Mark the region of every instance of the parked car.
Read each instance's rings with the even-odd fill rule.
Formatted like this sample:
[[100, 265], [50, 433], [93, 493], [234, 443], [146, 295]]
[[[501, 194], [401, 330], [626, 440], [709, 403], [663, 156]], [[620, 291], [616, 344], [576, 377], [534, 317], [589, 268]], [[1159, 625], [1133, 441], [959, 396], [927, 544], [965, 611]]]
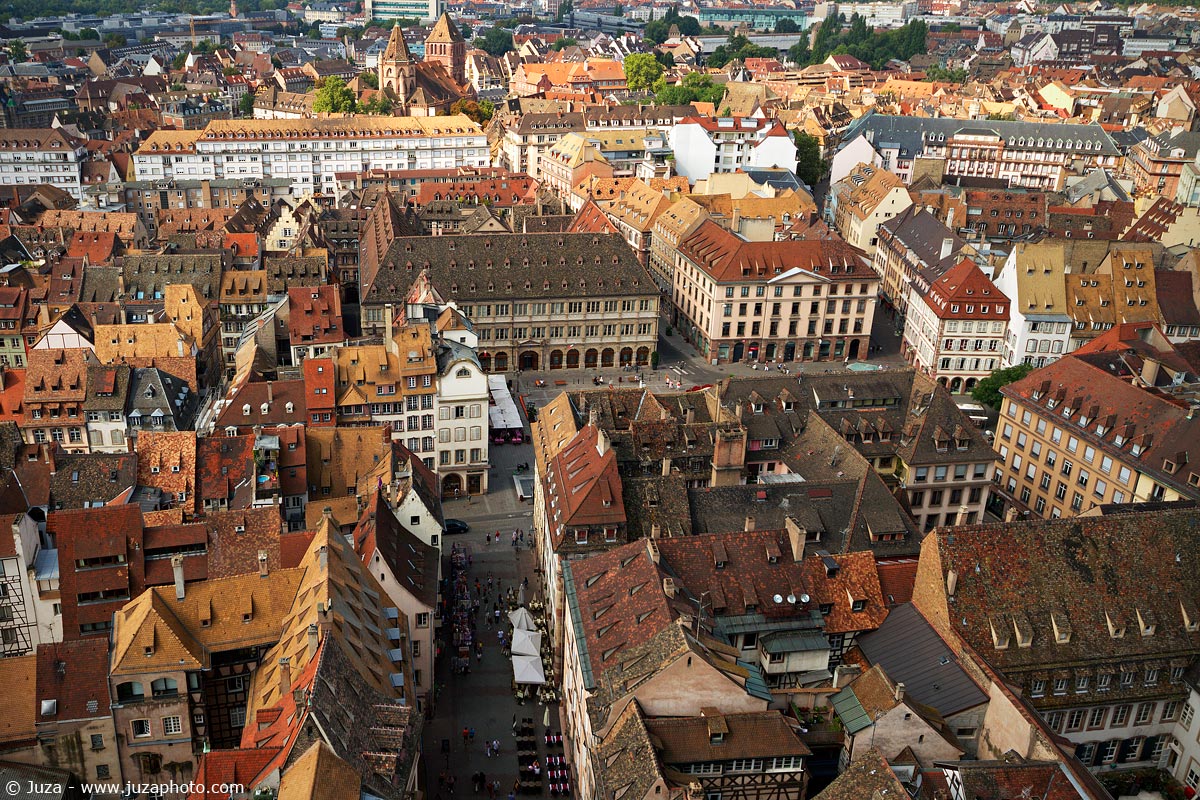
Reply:
[[445, 521], [445, 534], [460, 534], [470, 532], [470, 526], [465, 522], [459, 519], [447, 518]]

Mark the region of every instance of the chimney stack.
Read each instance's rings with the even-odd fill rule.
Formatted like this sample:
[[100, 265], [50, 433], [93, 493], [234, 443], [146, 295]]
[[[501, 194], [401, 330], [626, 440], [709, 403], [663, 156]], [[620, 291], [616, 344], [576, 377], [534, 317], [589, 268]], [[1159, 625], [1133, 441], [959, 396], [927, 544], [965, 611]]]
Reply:
[[669, 456], [664, 456], [662, 460], [661, 474], [663, 477], [667, 477], [671, 474], [672, 460]]
[[942, 240], [940, 255], [940, 260], [944, 260], [950, 257], [953, 252], [954, 246], [954, 238], [947, 237]]
[[183, 568], [183, 555], [176, 554], [171, 557], [171, 563], [173, 572], [176, 598], [179, 602], [185, 598], [185, 586]]
[[260, 577], [264, 578], [268, 577], [268, 553], [264, 550], [260, 550], [258, 554], [258, 561]]
[[328, 563], [328, 546], [322, 545], [318, 552], [319, 567], [322, 569], [327, 569]]
[[906, 688], [904, 682], [897, 682], [895, 686], [895, 698], [897, 702], [903, 702], [905, 695], [905, 690]]
[[267, 387], [267, 400], [268, 404], [273, 403], [273, 382], [268, 379], [266, 389]]
[[695, 413], [694, 409], [689, 407], [686, 411], [684, 419], [685, 424], [694, 424], [695, 420]]
[[394, 332], [394, 308], [393, 304], [389, 303], [385, 305], [384, 314], [385, 336], [385, 340], [391, 340]]
[[807, 538], [807, 530], [802, 526], [792, 517], [789, 516], [785, 518], [785, 524], [793, 554], [793, 558], [794, 562], [798, 562], [803, 561]]
[[319, 627], [314, 623], [308, 626], [307, 631], [307, 651], [309, 659], [315, 658], [319, 643]]
[[744, 522], [744, 532], [751, 532], [756, 530], [756, 520], [754, 516], [746, 515]]
[[290, 657], [280, 657], [278, 662], [279, 668], [279, 693], [281, 698], [290, 693], [291, 687]]

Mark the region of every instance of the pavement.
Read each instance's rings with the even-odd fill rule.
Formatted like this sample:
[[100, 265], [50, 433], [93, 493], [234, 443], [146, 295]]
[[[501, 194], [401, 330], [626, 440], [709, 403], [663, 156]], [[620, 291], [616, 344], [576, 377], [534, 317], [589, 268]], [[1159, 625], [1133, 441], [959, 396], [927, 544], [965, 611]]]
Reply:
[[[444, 800], [454, 797], [488, 797], [474, 792], [470, 776], [481, 770], [488, 781], [500, 780], [499, 799], [507, 798], [519, 773], [512, 729], [514, 716], [533, 718], [542, 762], [549, 751], [560, 755], [564, 750], [547, 751], [542, 741], [545, 707], [530, 700], [521, 706], [513, 696], [511, 663], [502, 653], [495, 627], [486, 627], [481, 609], [476, 631], [484, 645], [482, 662], [473, 658], [469, 675], [451, 674], [449, 648], [444, 648], [435, 669], [438, 691], [431, 718], [426, 722], [424, 734], [424, 757], [427, 797]], [[444, 516], [463, 520], [471, 526], [469, 533], [445, 536], [443, 574], [450, 576], [449, 554], [452, 544], [466, 547], [471, 556], [469, 575], [480, 580], [485, 596], [488, 575], [499, 581], [500, 593], [511, 587], [515, 589], [523, 578], [529, 578], [528, 599], [536, 597], [540, 586], [533, 551], [527, 547], [532, 533], [532, 502], [518, 500], [512, 478], [516, 464], [534, 461], [530, 445], [500, 445], [489, 448], [492, 468], [488, 495], [443, 502]], [[513, 529], [525, 530], [527, 546], [515, 550], [509, 542]], [[561, 730], [558, 705], [551, 705], [551, 729]], [[500, 741], [499, 756], [486, 756], [486, 741]], [[462, 728], [475, 728], [475, 740], [463, 745]], [[439, 777], [452, 774], [455, 778], [453, 793]], [[485, 543], [488, 534], [501, 531], [501, 542]], [[493, 590], [483, 605], [490, 610], [499, 593]]]

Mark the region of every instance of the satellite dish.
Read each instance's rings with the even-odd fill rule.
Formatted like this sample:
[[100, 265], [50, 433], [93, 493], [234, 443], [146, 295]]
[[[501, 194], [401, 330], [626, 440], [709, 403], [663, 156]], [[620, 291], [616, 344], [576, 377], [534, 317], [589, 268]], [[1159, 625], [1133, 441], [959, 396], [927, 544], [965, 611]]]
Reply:
[[789, 594], [786, 599], [791, 604], [795, 604], [797, 600], [796, 596], [793, 594]]
[[783, 597], [778, 594], [774, 594], [773, 599], [774, 603], [779, 604], [783, 602]]
[[810, 601], [810, 597], [806, 594], [802, 594], [799, 599], [802, 604], [806, 604]]

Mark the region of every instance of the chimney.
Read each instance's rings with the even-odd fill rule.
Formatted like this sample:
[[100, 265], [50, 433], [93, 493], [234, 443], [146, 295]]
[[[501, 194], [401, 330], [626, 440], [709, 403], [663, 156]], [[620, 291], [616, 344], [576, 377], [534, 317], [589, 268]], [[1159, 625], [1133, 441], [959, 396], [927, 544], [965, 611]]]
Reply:
[[280, 698], [290, 693], [291, 689], [290, 657], [281, 657], [278, 662], [279, 668], [279, 690]]
[[319, 548], [318, 555], [319, 567], [322, 569], [327, 569], [328, 563], [328, 547], [324, 545]]
[[265, 578], [268, 576], [268, 553], [264, 550], [260, 550], [258, 554], [259, 573], [260, 577]]
[[1147, 357], [1143, 362], [1140, 375], [1141, 379], [1149, 388], [1155, 385], [1160, 369], [1160, 363], [1157, 359]]
[[947, 237], [942, 239], [940, 255], [940, 260], [944, 260], [950, 257], [953, 252], [954, 246], [954, 238]]
[[733, 205], [732, 214], [731, 228], [734, 233], [740, 233], [739, 229], [741, 218], [739, 205], [735, 202]]
[[802, 526], [792, 517], [789, 516], [785, 518], [785, 527], [787, 531], [790, 545], [793, 553], [793, 558], [794, 562], [799, 562], [803, 560], [804, 556], [804, 551], [807, 540], [807, 530]]
[[856, 665], [842, 664], [835, 667], [833, 675], [832, 684], [832, 689], [840, 689], [853, 680], [862, 670]]
[[660, 561], [660, 552], [655, 538], [646, 539], [646, 545], [649, 557], [654, 564], [658, 564]]
[[385, 340], [391, 340], [394, 332], [394, 309], [393, 304], [389, 303], [385, 305], [384, 314]]
[[[177, 339], [177, 355], [181, 358], [185, 357], [185, 343], [183, 337], [179, 336]], [[121, 313], [124, 315], [124, 312]]]
[[905, 684], [902, 682], [897, 682], [895, 686], [895, 698], [898, 703], [903, 701], [905, 696]]
[[662, 460], [661, 476], [668, 477], [671, 472], [672, 460], [669, 456], [665, 456]]
[[273, 403], [273, 382], [268, 380], [267, 383], [267, 400], [268, 404]]
[[751, 532], [756, 530], [756, 520], [754, 516], [747, 515], [744, 520], [744, 532]]
[[608, 435], [603, 429], [597, 429], [597, 441], [596, 448], [600, 456], [604, 456], [612, 446]]
[[658, 523], [653, 523], [651, 527], [651, 539], [656, 539], [661, 537], [661, 525]]
[[319, 643], [319, 629], [316, 623], [308, 625], [307, 632], [307, 652], [309, 660], [315, 657]]
[[676, 593], [676, 586], [673, 578], [668, 576], [663, 578], [663, 591], [667, 598], [674, 598]]
[[695, 420], [695, 413], [693, 408], [688, 408], [685, 413], [685, 417], [684, 418], [685, 424], [694, 424]]
[[176, 554], [171, 557], [171, 564], [173, 572], [176, 598], [179, 602], [185, 598], [185, 588], [183, 568], [183, 555]]

